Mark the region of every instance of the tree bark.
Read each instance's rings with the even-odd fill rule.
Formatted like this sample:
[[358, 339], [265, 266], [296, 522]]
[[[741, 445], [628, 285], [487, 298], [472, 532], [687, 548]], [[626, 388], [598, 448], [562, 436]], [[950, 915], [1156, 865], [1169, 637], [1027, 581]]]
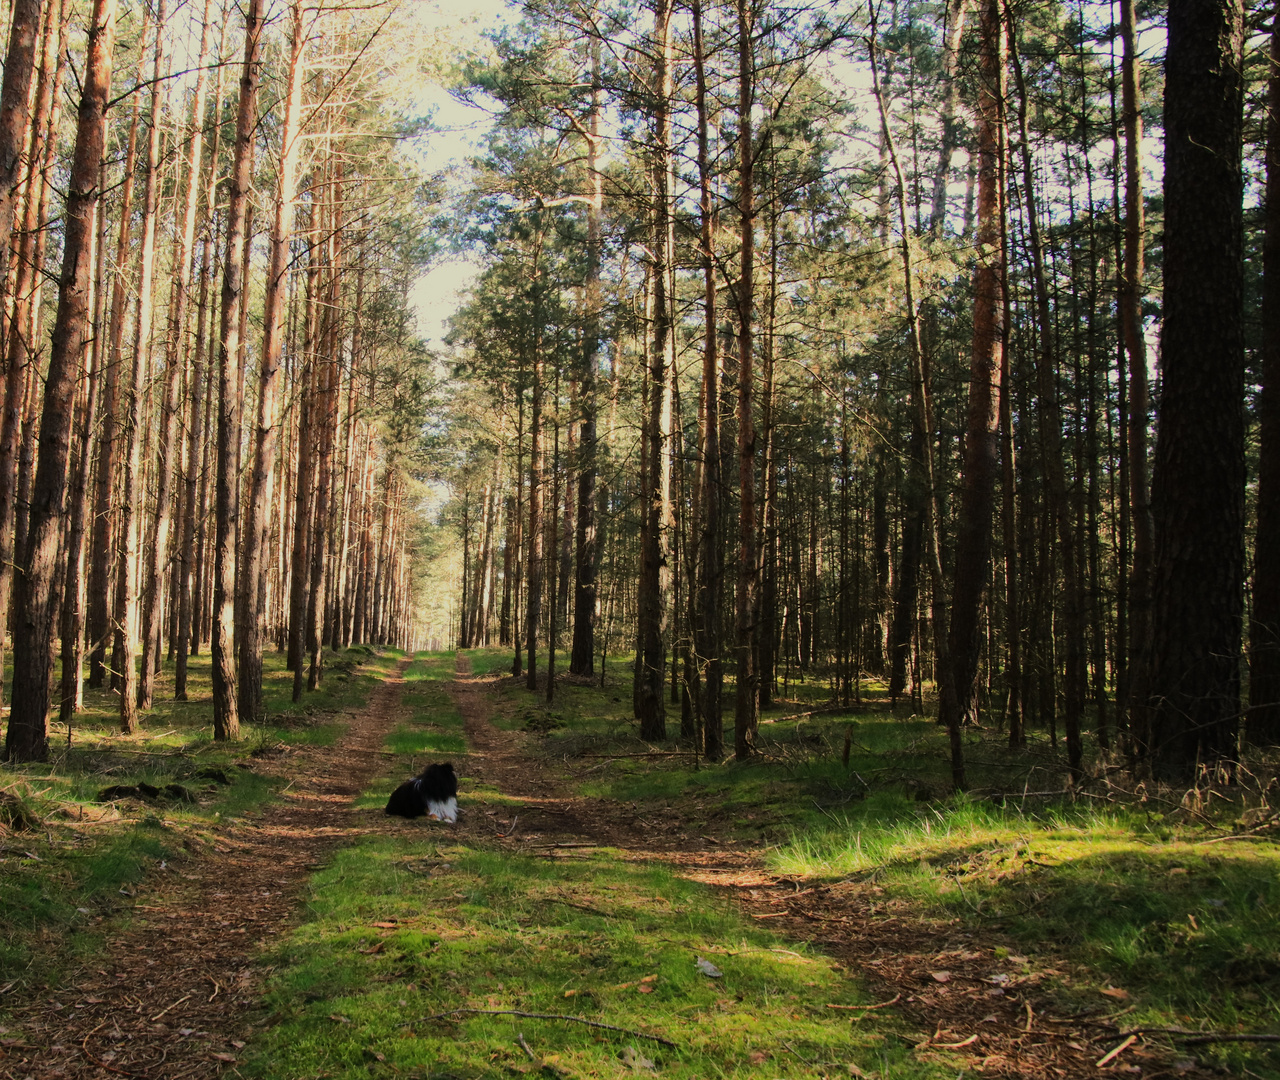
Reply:
[[[1033, 176], [1028, 117], [1028, 102], [1021, 61], [1015, 44], [1013, 51], [1013, 65], [1018, 94], [1020, 151], [1039, 341], [1036, 365], [1043, 458], [1048, 481], [1049, 510], [1056, 522], [1062, 573], [1062, 630], [1065, 668], [1064, 689], [1064, 713], [1069, 767], [1073, 783], [1079, 783], [1083, 776], [1082, 723], [1086, 685], [1084, 634], [1084, 601], [1081, 588], [1082, 568], [1065, 471], [1062, 416], [1057, 387], [1058, 367], [1053, 342], [1053, 328], [1039, 224], [1039, 211]], [[1013, 36], [1014, 24], [1012, 13], [1006, 8], [1008, 31]]]
[[1243, 227], [1241, 172], [1243, 12], [1240, 0], [1173, 0], [1169, 7], [1165, 95], [1165, 188], [1163, 373], [1152, 484], [1152, 504], [1155, 539], [1148, 702], [1150, 720], [1148, 748], [1155, 777], [1168, 780], [1194, 780], [1198, 767], [1233, 757], [1240, 709], [1239, 665], [1243, 607], [1245, 458], [1244, 453]]
[[[58, 40], [52, 28], [61, 24], [60, 10], [51, 10], [42, 35], [39, 31], [41, 4], [26, 0], [15, 0], [3, 84], [0, 88], [0, 219], [6, 239], [14, 233], [22, 160], [28, 161], [27, 205], [39, 207], [35, 164], [44, 135], [43, 129], [53, 98], [48, 42]], [[36, 357], [27, 299], [37, 270], [29, 250], [35, 239], [33, 228], [24, 227], [18, 247], [20, 259], [14, 281], [10, 273], [11, 242], [0, 242], [0, 310], [7, 315], [11, 301], [15, 315], [0, 337], [0, 346], [6, 359], [2, 416], [0, 420], [0, 700], [3, 696], [4, 660], [4, 630], [9, 624], [10, 602], [13, 590], [19, 441], [28, 368]], [[28, 101], [38, 38], [43, 44], [42, 69], [36, 96], [36, 114], [28, 130]]]
[[48, 714], [58, 601], [55, 587], [75, 384], [89, 324], [89, 300], [94, 222], [99, 195], [99, 165], [105, 149], [105, 113], [110, 90], [115, 17], [115, 0], [94, 0], [75, 144], [68, 186], [62, 268], [40, 428], [40, 447], [30, 512], [27, 550], [21, 555], [24, 572], [18, 579], [16, 594], [19, 633], [15, 636], [13, 700], [6, 740], [6, 757], [11, 761], [45, 760], [48, 753]]
[[697, 580], [695, 594], [694, 649], [700, 674], [696, 704], [703, 735], [703, 752], [709, 760], [718, 761], [725, 755], [722, 710], [723, 669], [720, 610], [724, 571], [724, 547], [721, 532], [722, 479], [719, 416], [720, 395], [714, 237], [715, 225], [709, 155], [709, 125], [701, 0], [693, 0], [694, 54], [698, 124], [697, 158], [700, 199], [700, 254], [703, 283], [704, 322], [700, 411], [701, 430], [697, 492]]
[[219, 381], [215, 513], [215, 551], [212, 650], [215, 739], [229, 740], [238, 738], [240, 721], [236, 689], [234, 616], [236, 573], [236, 528], [239, 498], [238, 451], [240, 439], [240, 308], [244, 302], [243, 255], [247, 241], [247, 218], [253, 167], [253, 138], [256, 125], [256, 99], [260, 76], [261, 36], [263, 25], [263, 0], [250, 0], [245, 16], [244, 62], [241, 76], [232, 172], [230, 178], [218, 343]]
[[239, 715], [252, 722], [262, 711], [262, 661], [264, 613], [259, 602], [266, 576], [269, 508], [272, 501], [279, 426], [279, 390], [284, 333], [283, 318], [286, 279], [302, 142], [300, 128], [304, 68], [302, 60], [306, 39], [302, 0], [292, 0], [291, 11], [292, 27], [287, 89], [276, 188], [264, 306], [262, 359], [259, 370], [257, 415], [247, 511], [243, 531], [241, 581], [243, 617], [240, 622], [238, 704]]
[[595, 628], [599, 547], [596, 514], [598, 454], [597, 435], [597, 370], [599, 362], [601, 290], [601, 212], [603, 205], [603, 175], [598, 165], [599, 125], [602, 89], [599, 39], [592, 37], [590, 49], [592, 87], [591, 110], [587, 124], [587, 169], [592, 185], [592, 197], [587, 209], [587, 259], [584, 294], [586, 314], [582, 346], [582, 369], [579, 382], [580, 416], [577, 498], [575, 587], [573, 603], [574, 625], [569, 671], [576, 675], [594, 674]]
[[753, 414], [753, 371], [754, 239], [755, 217], [754, 192], [754, 152], [751, 116], [754, 94], [753, 14], [750, 0], [737, 0], [739, 97], [738, 102], [739, 145], [738, 149], [740, 240], [740, 260], [737, 287], [738, 325], [738, 352], [737, 445], [739, 472], [739, 531], [735, 629], [736, 688], [735, 711], [735, 758], [742, 761], [750, 755], [756, 734], [757, 702], [754, 642], [757, 574], [755, 519], [755, 434]]
[[1259, 444], [1258, 486], [1250, 638], [1250, 697], [1245, 734], [1254, 745], [1280, 744], [1280, 545], [1275, 541], [1280, 534], [1280, 18], [1272, 18], [1266, 159], [1266, 182], [1261, 325], [1262, 384], [1258, 404]]

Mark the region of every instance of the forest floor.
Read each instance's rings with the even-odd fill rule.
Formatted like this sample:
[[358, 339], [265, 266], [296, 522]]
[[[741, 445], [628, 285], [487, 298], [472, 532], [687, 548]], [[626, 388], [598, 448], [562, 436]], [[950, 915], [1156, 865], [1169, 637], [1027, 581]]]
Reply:
[[[818, 886], [769, 871], [759, 847], [682, 813], [679, 803], [651, 807], [574, 793], [567, 774], [538, 752], [536, 736], [495, 726], [500, 678], [472, 674], [461, 656], [457, 676], [446, 687], [460, 713], [469, 751], [462, 758], [463, 812], [448, 841], [554, 862], [581, 860], [599, 848], [626, 864], [665, 864], [679, 877], [707, 886], [748, 920], [796, 946], [826, 955], [843, 978], [857, 985], [867, 1004], [826, 1006], [832, 1018], [866, 1027], [891, 1022], [927, 1075], [1046, 1078], [1125, 1074], [1145, 1077], [1222, 1075], [1124, 1029], [1122, 999], [1110, 1014], [1068, 1015], [1049, 988], [1087, 975], [1044, 945], [1032, 966], [1008, 939], [892, 901], [871, 877]], [[356, 803], [363, 791], [394, 768], [385, 741], [409, 713], [403, 699], [405, 661], [371, 693], [334, 746], [289, 748], [263, 758], [262, 766], [290, 779], [280, 799], [216, 831], [212, 843], [188, 843], [180, 856], [165, 861], [138, 887], [132, 908], [88, 964], [64, 972], [59, 985], [24, 1003], [6, 999], [6, 1026], [0, 1026], [0, 1076], [6, 1080], [103, 1080], [118, 1076], [165, 1080], [231, 1075], [278, 1017], [264, 1014], [263, 993], [271, 978], [273, 949], [310, 915], [309, 881], [337, 852], [370, 838], [397, 837], [406, 824]], [[760, 1075], [870, 1076], [855, 1065], [806, 1067], [803, 1055], [783, 1043], [786, 1069], [761, 1064]], [[466, 804], [472, 785], [498, 792], [504, 802]], [[571, 1075], [530, 1052], [521, 1034], [521, 1045], [546, 1074]], [[654, 1067], [641, 1056], [635, 1073]]]

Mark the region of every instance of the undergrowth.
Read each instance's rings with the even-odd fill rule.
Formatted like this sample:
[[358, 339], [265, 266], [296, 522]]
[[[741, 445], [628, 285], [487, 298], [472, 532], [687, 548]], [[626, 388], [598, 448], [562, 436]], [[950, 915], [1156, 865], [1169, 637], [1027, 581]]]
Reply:
[[[729, 844], [762, 844], [765, 861], [779, 875], [875, 890], [876, 903], [942, 922], [959, 921], [999, 946], [1094, 973], [1084, 982], [1062, 979], [1054, 989], [1068, 1014], [1124, 1001], [1133, 1026], [1193, 1027], [1226, 1032], [1280, 1032], [1280, 846], [1276, 810], [1262, 793], [1269, 764], [1261, 761], [1252, 782], [1227, 791], [1126, 791], [1109, 783], [1105, 769], [1072, 800], [1067, 790], [1065, 761], [1042, 733], [1031, 731], [1027, 750], [1011, 752], [998, 734], [975, 729], [964, 734], [971, 793], [952, 795], [946, 733], [930, 718], [891, 712], [885, 702], [870, 699], [856, 712], [818, 712], [812, 693], [783, 703], [762, 718], [756, 753], [747, 762], [698, 762], [679, 734], [680, 706], [668, 703], [668, 742], [643, 743], [631, 715], [630, 672], [622, 668], [603, 686], [564, 679], [550, 707], [508, 678], [497, 683], [504, 726], [537, 733], [549, 768], [563, 761], [562, 775], [582, 794], [625, 801]], [[1244, 1042], [1204, 1050], [1223, 1067], [1280, 1076], [1280, 1052]]]
[[118, 731], [117, 697], [107, 690], [85, 690], [85, 706], [70, 726], [53, 725], [50, 762], [0, 766], [0, 934], [0, 988], [49, 980], [66, 962], [95, 950], [105, 919], [126, 911], [134, 884], [161, 861], [182, 859], [187, 849], [199, 850], [221, 823], [257, 813], [284, 781], [273, 773], [272, 761], [287, 745], [331, 743], [340, 729], [342, 714], [362, 705], [371, 688], [393, 669], [398, 654], [357, 648], [327, 658], [323, 686], [296, 705], [291, 702], [292, 679], [278, 654], [267, 654], [264, 666], [264, 715], [255, 723], [244, 723], [237, 743], [213, 741], [210, 663], [207, 654], [189, 658], [188, 702], [172, 701], [172, 674], [167, 669], [158, 680], [155, 708], [144, 715], [140, 732], [129, 736]]

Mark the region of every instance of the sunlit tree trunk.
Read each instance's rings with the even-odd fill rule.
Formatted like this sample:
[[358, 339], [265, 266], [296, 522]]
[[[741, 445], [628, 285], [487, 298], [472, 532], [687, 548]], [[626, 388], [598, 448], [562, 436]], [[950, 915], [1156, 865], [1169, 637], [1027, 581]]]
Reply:
[[234, 640], [234, 618], [236, 571], [236, 524], [239, 500], [238, 451], [240, 439], [240, 308], [244, 302], [243, 259], [249, 198], [252, 184], [253, 140], [256, 123], [256, 99], [260, 76], [261, 35], [263, 24], [263, 0], [250, 0], [245, 16], [245, 48], [238, 107], [232, 172], [230, 180], [218, 343], [218, 368], [219, 376], [217, 442], [212, 662], [214, 705], [214, 733], [216, 739], [236, 739], [239, 733]]
[[248, 506], [243, 527], [240, 583], [243, 616], [239, 623], [239, 716], [251, 721], [259, 715], [262, 705], [262, 659], [264, 615], [259, 598], [265, 587], [269, 514], [272, 501], [279, 426], [279, 402], [284, 331], [283, 318], [287, 267], [302, 144], [300, 129], [304, 67], [302, 60], [306, 39], [302, 0], [293, 0], [291, 7], [291, 40], [286, 94], [264, 306], [262, 355], [258, 381], [257, 423], [253, 433], [253, 455], [249, 478]]
[[55, 589], [75, 385], [89, 327], [91, 259], [100, 162], [104, 152], [115, 21], [115, 0], [95, 0], [91, 18], [75, 146], [68, 183], [62, 268], [40, 427], [40, 447], [30, 512], [27, 550], [21, 556], [25, 572], [19, 577], [16, 592], [18, 633], [15, 637], [13, 698], [6, 740], [6, 757], [12, 761], [44, 760], [48, 752], [48, 725], [50, 686], [60, 598]]
[[138, 298], [135, 310], [134, 335], [129, 381], [126, 387], [124, 472], [119, 520], [119, 561], [115, 605], [117, 671], [120, 681], [120, 720], [122, 732], [132, 733], [137, 729], [140, 698], [134, 659], [138, 633], [137, 588], [138, 537], [142, 498], [143, 398], [151, 364], [156, 225], [159, 205], [161, 133], [160, 118], [165, 84], [163, 80], [165, 0], [160, 0], [157, 15], [142, 226], [142, 237], [139, 251]]
[[597, 433], [597, 370], [599, 362], [601, 287], [601, 212], [603, 204], [603, 174], [598, 165], [601, 101], [600, 42], [594, 36], [591, 41], [592, 98], [587, 127], [587, 170], [593, 193], [587, 209], [586, 278], [584, 292], [586, 315], [582, 346], [582, 369], [579, 384], [580, 412], [576, 536], [576, 570], [573, 603], [574, 623], [569, 672], [580, 675], [594, 673], [595, 629], [599, 548], [596, 515], [598, 454]]
[[[47, 138], [47, 123], [54, 99], [50, 46], [60, 56], [61, 3], [51, 7], [42, 33], [38, 33], [41, 4], [18, 0], [14, 5], [3, 84], [0, 88], [0, 219], [7, 239], [16, 224], [21, 162], [28, 162], [24, 221], [18, 246], [19, 264], [11, 278], [9, 241], [0, 242], [0, 288], [12, 289], [10, 295], [0, 296], [0, 318], [9, 318], [0, 335], [0, 351], [5, 357], [3, 412], [0, 416], [0, 693], [4, 676], [4, 631], [8, 624], [14, 569], [19, 440], [30, 365], [36, 360], [30, 302], [37, 271], [33, 252], [35, 235], [41, 224], [36, 218], [45, 183], [37, 181], [37, 159]], [[33, 120], [28, 126], [29, 99], [38, 39], [44, 45]]]

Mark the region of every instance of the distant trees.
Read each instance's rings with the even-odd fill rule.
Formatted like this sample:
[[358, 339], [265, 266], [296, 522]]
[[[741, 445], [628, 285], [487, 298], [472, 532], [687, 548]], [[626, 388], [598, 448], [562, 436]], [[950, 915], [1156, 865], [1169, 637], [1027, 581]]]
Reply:
[[[0, 102], [0, 219], [11, 222], [0, 324], [0, 606], [9, 608], [15, 661], [8, 753], [22, 760], [46, 752], [54, 649], [62, 643], [61, 716], [71, 719], [86, 653], [90, 687], [114, 687], [126, 728], [142, 721], [170, 656], [176, 696], [189, 694], [188, 658], [212, 644], [218, 736], [261, 714], [263, 649], [284, 650], [298, 698], [324, 679], [325, 651], [357, 640], [414, 644], [423, 625], [412, 596], [425, 535], [420, 481], [446, 481], [461, 560], [452, 631], [458, 645], [502, 641], [526, 686], [553, 695], [563, 647], [573, 678], [600, 677], [624, 654], [639, 733], [656, 742], [678, 727], [710, 759], [725, 754], [724, 679], [733, 679], [734, 754], [751, 755], [758, 717], [802, 678], [847, 707], [871, 684], [921, 712], [928, 687], [952, 736], [954, 783], [964, 786], [964, 725], [1007, 724], [1009, 745], [1065, 737], [1067, 775], [1084, 783], [1096, 758], [1115, 753], [1136, 773], [1182, 782], [1236, 758], [1248, 675], [1247, 738], [1276, 741], [1275, 476], [1274, 197], [1255, 215], [1244, 162], [1276, 158], [1242, 117], [1269, 47], [1234, 0], [1173, 0], [1163, 106], [1144, 135], [1140, 12], [986, 0], [844, 12], [809, 4], [544, 0], [492, 36], [492, 56], [469, 62], [459, 94], [483, 98], [497, 119], [450, 221], [428, 218], [429, 192], [395, 154], [394, 73], [414, 21], [408, 7], [127, 4], [108, 40], [110, 4], [98, 3], [88, 47], [100, 80], [69, 78], [82, 32], [69, 6], [14, 0]], [[408, 293], [430, 245], [443, 240], [471, 253], [483, 267], [453, 323], [448, 372], [414, 337]], [[1143, 194], [1143, 138], [1163, 146], [1164, 197]], [[77, 135], [59, 102], [78, 95]]]
[[[188, 696], [187, 659], [207, 641], [214, 643], [215, 735], [228, 739], [261, 712], [262, 648], [272, 638], [283, 647], [291, 620], [310, 627], [311, 656], [294, 664], [316, 685], [324, 668], [318, 641], [337, 649], [357, 640], [412, 645], [417, 631], [411, 605], [412, 453], [423, 437], [426, 402], [405, 391], [433, 383], [428, 359], [404, 331], [409, 314], [405, 288], [421, 258], [414, 179], [381, 137], [393, 124], [383, 110], [390, 34], [414, 30], [393, 8], [332, 9], [294, 2], [278, 27], [255, 0], [242, 24], [212, 2], [170, 11], [163, 0], [123, 7], [97, 0], [92, 11], [72, 157], [60, 161], [59, 103], [67, 56], [79, 55], [68, 5], [15, 3], [0, 106], [0, 214], [16, 221], [0, 350], [5, 362], [1, 443], [0, 599], [12, 622], [15, 664], [5, 751], [15, 761], [47, 754], [54, 652], [62, 638], [61, 719], [68, 723], [79, 701], [81, 657], [90, 654], [90, 685], [112, 682], [127, 731], [143, 722], [167, 656], [178, 661], [174, 694]], [[221, 66], [233, 41], [243, 43], [242, 79], [229, 124]], [[49, 318], [39, 304], [46, 254], [61, 258], [56, 314]], [[274, 191], [268, 247], [254, 243], [253, 191]], [[288, 605], [295, 543], [304, 544], [302, 615]], [[291, 218], [301, 199], [314, 229], [299, 239]], [[64, 207], [54, 179], [59, 169], [71, 177]], [[303, 491], [301, 528], [293, 530], [298, 491]], [[192, 70], [177, 70], [176, 56], [194, 59]], [[222, 284], [217, 315], [209, 293]], [[258, 421], [246, 432], [241, 412]]]
[[[633, 657], [634, 712], [644, 738], [664, 738], [666, 699], [710, 758], [722, 755], [721, 672], [735, 680], [735, 753], [749, 755], [755, 718], [800, 673], [827, 681], [833, 700], [849, 704], [872, 679], [919, 706], [930, 682], [953, 734], [954, 779], [964, 785], [963, 725], [1007, 721], [1014, 748], [1033, 730], [1065, 740], [1068, 775], [1084, 782], [1092, 754], [1122, 750], [1136, 772], [1181, 779], [1233, 752], [1241, 711], [1243, 544], [1245, 446], [1243, 251], [1240, 153], [1251, 151], [1239, 122], [1245, 42], [1235, 8], [1191, 3], [1171, 12], [1167, 129], [1166, 203], [1142, 195], [1142, 70], [1133, 5], [1120, 5], [1116, 26], [1053, 4], [897, 5], [889, 22], [745, 1], [739, 5], [535, 5], [472, 84], [499, 97], [504, 168], [553, 156], [559, 169], [524, 189], [493, 185], [491, 157], [471, 202], [470, 236], [493, 235], [493, 222], [533, 221], [561, 255], [536, 272], [540, 302], [562, 304], [564, 324], [537, 317], [529, 332], [550, 334], [535, 357], [484, 284], [455, 321], [455, 350], [503, 418], [485, 430], [485, 486], [462, 521], [469, 641], [477, 641], [478, 595], [504, 596], [490, 617], [507, 628], [531, 573], [556, 597], [567, 587], [532, 508], [571, 489], [581, 454], [549, 462], [542, 450], [552, 404], [535, 396], [565, 377], [572, 384], [567, 429], [599, 471], [597, 531], [599, 562], [590, 626], [599, 650]], [[1270, 622], [1254, 621], [1254, 733], [1268, 739], [1262, 688]], [[483, 282], [515, 276], [514, 249], [482, 240]], [[1164, 345], [1151, 456], [1148, 377], [1156, 328]], [[1213, 194], [1213, 226], [1179, 207], [1181, 185]], [[547, 638], [551, 614], [525, 603], [523, 649]], [[825, 63], [834, 54], [875, 74], [845, 79]], [[1213, 290], [1179, 261], [1203, 268], [1215, 242]], [[1269, 453], [1269, 382], [1263, 377], [1263, 454]], [[1163, 225], [1165, 249], [1151, 267], [1143, 253]], [[1155, 525], [1146, 488], [1154, 462]]]

